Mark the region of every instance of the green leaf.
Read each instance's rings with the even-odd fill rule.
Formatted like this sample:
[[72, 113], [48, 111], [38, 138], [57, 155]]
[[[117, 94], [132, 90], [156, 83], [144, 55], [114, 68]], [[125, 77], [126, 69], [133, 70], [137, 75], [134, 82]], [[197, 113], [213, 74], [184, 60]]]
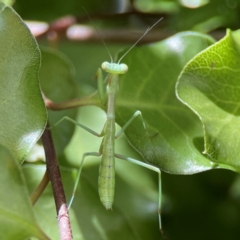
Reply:
[[37, 224], [33, 213], [25, 180], [20, 169], [18, 165], [8, 151], [2, 147], [0, 147], [0, 191], [1, 195], [0, 202], [0, 239], [11, 239], [18, 240], [26, 239], [33, 236], [39, 239], [49, 239], [41, 230]]
[[37, 44], [35, 40], [26, 26], [17, 14], [10, 7], [6, 7], [0, 3], [0, 86], [0, 110], [1, 114], [0, 121], [0, 144], [11, 150], [14, 156], [20, 163], [32, 147], [40, 137], [45, 127], [47, 116], [46, 111], [39, 87], [38, 78], [38, 72], [40, 65], [40, 53]]
[[[61, 102], [76, 98], [78, 91], [76, 83], [74, 82], [75, 72], [73, 65], [65, 55], [55, 50], [49, 49], [51, 48], [41, 47], [42, 58], [40, 71], [39, 75], [41, 87], [45, 96], [55, 102]], [[57, 126], [52, 129], [52, 133], [54, 137], [56, 151], [59, 155], [63, 150], [70, 140], [74, 131], [75, 127], [72, 123], [65, 121], [65, 123]], [[63, 116], [68, 116], [75, 119], [77, 112], [77, 108], [61, 111], [55, 111], [49, 110], [48, 112], [50, 125], [53, 125], [60, 120]]]
[[232, 32], [229, 29], [226, 36], [221, 40], [194, 58], [186, 67], [180, 76], [177, 88], [179, 98], [189, 107], [193, 110], [202, 122], [204, 131], [204, 137], [205, 145], [204, 154], [214, 162], [225, 164], [236, 171], [240, 172], [239, 149], [239, 135], [238, 131], [240, 124], [239, 116], [240, 112], [239, 108], [240, 90], [240, 80], [239, 76], [240, 70], [240, 30]]
[[126, 134], [131, 144], [143, 157], [148, 162], [159, 167], [164, 171], [174, 174], [191, 174], [211, 169], [215, 167], [209, 160], [202, 155], [201, 139], [203, 134], [201, 123], [195, 114], [193, 113], [176, 98], [175, 91], [175, 85], [177, 78], [185, 64], [198, 53], [213, 43], [213, 40], [206, 35], [192, 32], [184, 32], [158, 43], [152, 44], [147, 46], [137, 47], [130, 52], [123, 61], [129, 66], [129, 72], [120, 77], [120, 90], [117, 98], [116, 117], [118, 123], [122, 126], [127, 122], [136, 110], [140, 110], [147, 125], [149, 136], [144, 130], [140, 118], [136, 119], [126, 131]]

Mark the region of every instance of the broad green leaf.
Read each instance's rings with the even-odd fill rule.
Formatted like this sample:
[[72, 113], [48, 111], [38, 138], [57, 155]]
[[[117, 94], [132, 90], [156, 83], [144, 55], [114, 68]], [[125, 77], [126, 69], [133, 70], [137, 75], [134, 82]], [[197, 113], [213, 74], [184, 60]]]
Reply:
[[27, 239], [30, 237], [36, 237], [39, 239], [49, 239], [41, 230], [37, 224], [34, 215], [30, 201], [28, 191], [26, 187], [26, 183], [21, 171], [18, 165], [8, 151], [2, 147], [0, 147], [0, 191], [1, 195], [0, 200], [0, 239], [11, 239], [18, 240]]
[[[55, 50], [49, 48], [43, 47], [41, 49], [42, 56], [42, 60], [39, 75], [41, 87], [45, 96], [51, 100], [56, 103], [65, 101], [70, 100], [76, 98], [77, 92], [77, 86], [74, 81], [75, 73], [74, 68], [71, 63], [65, 55]], [[55, 141], [55, 147], [58, 154], [60, 154], [69, 142], [75, 128], [75, 127], [72, 123], [65, 121], [65, 123], [57, 126], [52, 129], [52, 131]], [[49, 117], [49, 121], [51, 126], [58, 122], [62, 117], [67, 116], [74, 118], [76, 118], [77, 108], [73, 108], [75, 109], [60, 111], [54, 111], [50, 110], [48, 111]]]
[[148, 162], [159, 167], [164, 171], [174, 174], [191, 174], [211, 169], [215, 167], [209, 160], [202, 155], [202, 142], [197, 141], [203, 137], [203, 133], [201, 123], [195, 114], [186, 107], [176, 98], [175, 91], [175, 85], [179, 74], [186, 63], [198, 53], [213, 43], [212, 39], [205, 35], [192, 32], [184, 32], [158, 43], [152, 44], [147, 46], [137, 47], [130, 52], [123, 61], [129, 66], [129, 72], [120, 77], [120, 89], [117, 100], [116, 115], [117, 122], [122, 126], [127, 122], [136, 110], [141, 111], [148, 127], [148, 135], [144, 130], [140, 118], [136, 119], [125, 131], [130, 143], [143, 157]]
[[239, 117], [240, 112], [239, 108], [240, 90], [240, 79], [239, 75], [240, 71], [240, 30], [232, 32], [228, 30], [227, 35], [220, 41], [213, 45], [193, 59], [185, 68], [181, 75], [177, 86], [178, 96], [188, 107], [192, 109], [202, 122], [203, 126], [205, 147], [204, 154], [213, 162], [225, 164], [236, 171], [240, 172], [239, 131], [240, 122]]
[[21, 162], [32, 147], [40, 137], [45, 127], [47, 116], [46, 111], [39, 87], [38, 78], [38, 72], [40, 65], [40, 54], [39, 49], [35, 40], [28, 29], [18, 15], [10, 7], [6, 7], [0, 2], [0, 87], [0, 110], [1, 114], [0, 119], [0, 144], [11, 150], [15, 158], [20, 162]]

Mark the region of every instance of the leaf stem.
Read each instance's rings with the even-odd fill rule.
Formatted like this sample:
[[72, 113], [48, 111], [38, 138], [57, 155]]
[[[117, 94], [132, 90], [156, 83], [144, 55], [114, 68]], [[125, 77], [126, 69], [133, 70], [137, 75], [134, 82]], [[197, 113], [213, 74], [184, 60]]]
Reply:
[[39, 185], [38, 186], [31, 195], [31, 199], [32, 205], [36, 205], [35, 204], [39, 198], [40, 197], [47, 186], [50, 180], [48, 176], [47, 171], [46, 171]]

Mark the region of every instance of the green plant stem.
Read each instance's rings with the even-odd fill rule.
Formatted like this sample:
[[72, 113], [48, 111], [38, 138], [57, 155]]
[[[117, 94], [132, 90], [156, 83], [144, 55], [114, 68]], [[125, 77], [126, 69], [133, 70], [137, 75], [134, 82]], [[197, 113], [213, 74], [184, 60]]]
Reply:
[[31, 199], [32, 205], [36, 205], [35, 204], [39, 198], [40, 197], [47, 186], [50, 180], [48, 176], [47, 171], [46, 171], [39, 185], [38, 186], [31, 195]]

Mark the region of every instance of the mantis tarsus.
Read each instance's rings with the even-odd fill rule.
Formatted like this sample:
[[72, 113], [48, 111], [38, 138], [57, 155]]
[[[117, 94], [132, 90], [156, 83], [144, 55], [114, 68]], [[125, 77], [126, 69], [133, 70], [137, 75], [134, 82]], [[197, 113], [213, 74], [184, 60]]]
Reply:
[[[135, 159], [115, 153], [115, 140], [121, 136], [129, 125], [133, 122], [136, 117], [140, 117], [145, 131], [147, 132], [147, 128], [140, 111], [136, 111], [124, 126], [116, 134], [115, 127], [115, 107], [116, 97], [119, 86], [119, 74], [125, 74], [128, 70], [128, 66], [125, 64], [120, 62], [133, 47], [162, 19], [161, 17], [155, 24], [148, 28], [139, 40], [119, 59], [118, 63], [113, 63], [113, 60], [103, 39], [102, 41], [108, 52], [111, 59], [111, 63], [107, 62], [103, 62], [100, 69], [98, 71], [98, 87], [100, 99], [103, 104], [107, 105], [107, 119], [102, 131], [100, 134], [66, 116], [59, 120], [53, 127], [57, 125], [64, 120], [67, 120], [80, 127], [92, 134], [98, 137], [103, 137], [100, 147], [99, 152], [90, 152], [84, 153], [81, 162], [78, 172], [71, 199], [70, 200], [68, 208], [70, 208], [73, 201], [80, 177], [84, 161], [87, 156], [102, 156], [99, 171], [98, 185], [100, 200], [107, 209], [111, 209], [114, 201], [115, 179], [115, 158], [125, 160], [136, 164], [152, 170], [158, 173], [159, 196], [158, 203], [159, 227], [161, 230], [161, 217], [160, 213], [161, 199], [161, 173], [159, 168]], [[109, 73], [107, 87], [104, 88], [105, 84], [102, 76], [102, 69], [106, 72]], [[99, 34], [98, 30], [96, 29]]]

